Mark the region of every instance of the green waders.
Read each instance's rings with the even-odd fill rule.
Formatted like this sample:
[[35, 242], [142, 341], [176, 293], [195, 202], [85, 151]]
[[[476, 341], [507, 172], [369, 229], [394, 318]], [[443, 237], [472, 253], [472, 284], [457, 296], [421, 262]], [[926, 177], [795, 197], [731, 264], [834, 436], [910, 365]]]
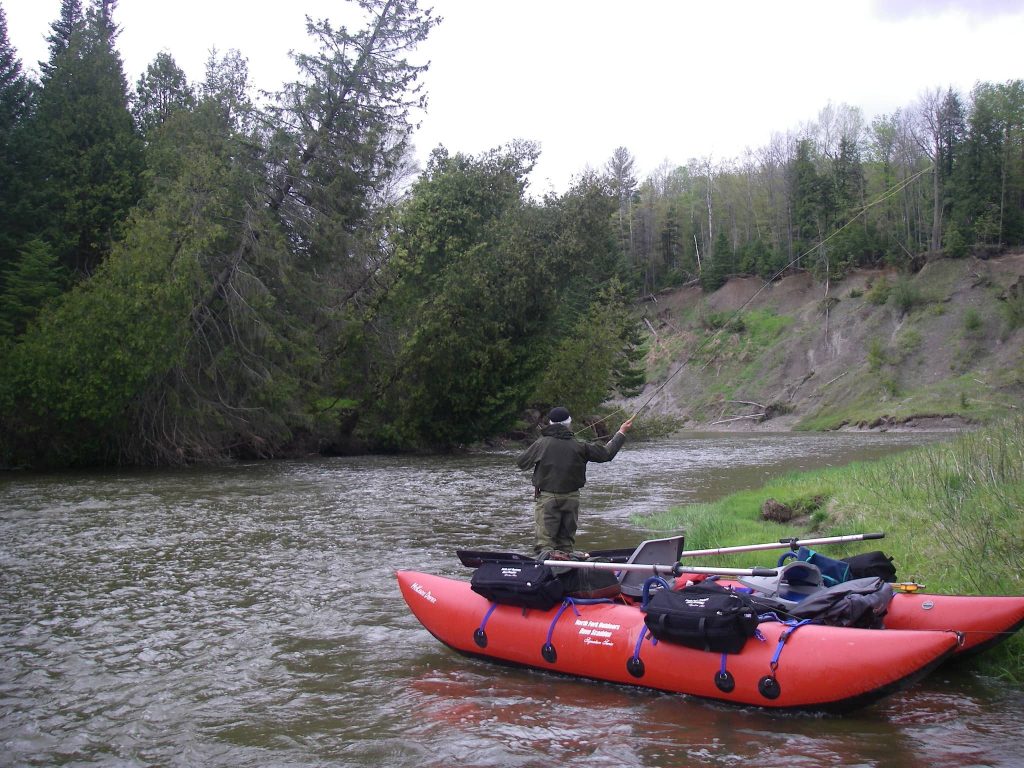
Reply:
[[574, 550], [575, 538], [577, 530], [580, 500], [579, 490], [568, 493], [554, 493], [539, 491], [535, 498], [535, 553], [539, 554], [547, 550], [555, 550], [570, 553]]

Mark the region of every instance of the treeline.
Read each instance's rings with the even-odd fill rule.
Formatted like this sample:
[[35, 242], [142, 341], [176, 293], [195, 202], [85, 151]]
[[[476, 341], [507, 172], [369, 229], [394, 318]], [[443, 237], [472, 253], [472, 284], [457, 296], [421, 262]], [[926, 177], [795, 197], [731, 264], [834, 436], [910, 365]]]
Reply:
[[411, 185], [410, 110], [423, 104], [418, 78], [424, 69], [406, 58], [438, 21], [413, 0], [361, 0], [364, 25], [358, 29], [311, 21], [307, 29], [316, 52], [294, 56], [297, 78], [260, 104], [251, 99], [246, 62], [239, 53], [211, 54], [203, 81], [192, 85], [168, 53], [159, 54], [130, 91], [116, 47], [115, 0], [63, 0], [38, 82], [26, 76], [9, 40], [0, 7], [0, 138], [3, 185], [0, 202], [0, 452], [6, 465], [57, 466], [105, 463], [168, 464], [232, 456], [273, 456], [296, 450], [396, 449], [447, 446], [498, 433], [514, 424], [526, 405], [560, 402], [585, 413], [615, 389], [632, 392], [641, 380], [637, 331], [627, 309], [629, 272], [612, 230], [614, 203], [600, 177], [585, 177], [564, 195], [533, 202], [523, 192], [538, 149], [522, 142], [475, 157], [435, 150], [426, 169]]
[[743, 158], [715, 164], [710, 157], [691, 161], [683, 167], [665, 166], [640, 183], [632, 173], [633, 159], [625, 148], [617, 149], [608, 166], [619, 202], [617, 221], [619, 240], [647, 292], [699, 277], [705, 289], [715, 289], [731, 274], [755, 274], [767, 279], [787, 268], [809, 269], [822, 280], [835, 279], [851, 268], [885, 265], [914, 270], [931, 254], [961, 257], [972, 253], [984, 257], [1024, 243], [1024, 79], [999, 84], [978, 83], [966, 98], [952, 90], [928, 92], [912, 107], [866, 121], [859, 109], [843, 105], [826, 107], [816, 120], [790, 133], [776, 135], [768, 146], [747, 153]]
[[614, 393], [633, 394], [643, 383], [643, 341], [628, 306], [641, 294], [698, 279], [709, 290], [738, 272], [770, 277], [784, 270], [809, 269], [828, 280], [855, 266], [884, 263], [911, 269], [929, 252], [996, 251], [1024, 240], [1024, 111], [1021, 82], [977, 86], [968, 99], [937, 91], [915, 108], [865, 124], [857, 109], [829, 107], [816, 122], [737, 162], [695, 161], [636, 180], [629, 151], [618, 148], [602, 173], [583, 173], [566, 193], [537, 200], [526, 194], [527, 178], [539, 155], [536, 145], [520, 141], [473, 157], [437, 148], [421, 173], [412, 160], [410, 112], [426, 104], [411, 55], [439, 20], [413, 0], [359, 0], [362, 23], [337, 27], [326, 21], [308, 23], [311, 53], [294, 55], [295, 80], [255, 101], [242, 54], [212, 52], [202, 81], [191, 83], [168, 52], [160, 53], [130, 88], [117, 49], [116, 0], [62, 0], [38, 78], [27, 76], [0, 21], [0, 464], [46, 466], [112, 463], [174, 464], [234, 456], [274, 456], [297, 451], [394, 450], [462, 444], [512, 429], [525, 410], [559, 403], [586, 414]]

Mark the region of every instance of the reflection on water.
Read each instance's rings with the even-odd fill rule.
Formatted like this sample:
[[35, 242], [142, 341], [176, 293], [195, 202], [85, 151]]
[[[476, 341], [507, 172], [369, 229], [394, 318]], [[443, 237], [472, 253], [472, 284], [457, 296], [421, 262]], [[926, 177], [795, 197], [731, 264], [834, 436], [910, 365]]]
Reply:
[[[784, 716], [496, 666], [455, 655], [436, 642], [408, 612], [394, 584], [393, 571], [402, 566], [467, 577], [453, 555], [455, 548], [527, 549], [530, 531], [530, 485], [505, 452], [445, 457], [376, 457], [245, 464], [213, 469], [5, 477], [0, 487], [0, 717], [1, 765], [102, 764], [106, 765], [345, 766], [737, 765], [796, 766], [1014, 765], [1024, 750], [1022, 693], [961, 671], [941, 676], [845, 719]], [[643, 536], [630, 528], [630, 517], [760, 484], [777, 472], [877, 456], [922, 440], [908, 435], [721, 435], [628, 445], [612, 464], [592, 466], [585, 496], [584, 536], [588, 546], [622, 546]]]

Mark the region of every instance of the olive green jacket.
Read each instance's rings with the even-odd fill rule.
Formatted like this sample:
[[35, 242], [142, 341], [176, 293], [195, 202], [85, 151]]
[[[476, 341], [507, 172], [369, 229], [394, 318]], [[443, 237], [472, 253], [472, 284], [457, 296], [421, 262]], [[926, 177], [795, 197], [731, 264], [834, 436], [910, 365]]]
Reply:
[[555, 424], [542, 429], [542, 436], [517, 457], [516, 464], [524, 471], [533, 468], [532, 483], [537, 490], [553, 493], [570, 493], [583, 487], [586, 481], [586, 466], [589, 461], [600, 462], [611, 461], [625, 442], [625, 435], [618, 431], [606, 445], [576, 440], [569, 428], [561, 424]]

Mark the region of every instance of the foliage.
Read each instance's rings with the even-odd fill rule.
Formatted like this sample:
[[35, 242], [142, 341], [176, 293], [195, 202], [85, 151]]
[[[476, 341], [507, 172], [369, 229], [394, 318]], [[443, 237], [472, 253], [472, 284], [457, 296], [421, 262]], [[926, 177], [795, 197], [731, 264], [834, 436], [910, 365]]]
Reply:
[[706, 260], [700, 275], [701, 286], [704, 291], [710, 293], [723, 286], [733, 271], [732, 266], [734, 256], [725, 233], [721, 232], [717, 238], [711, 256]]
[[[0, 419], [7, 455], [38, 463], [181, 462], [231, 455], [274, 456], [292, 446], [340, 445], [352, 438], [374, 448], [451, 445], [486, 438], [550, 399], [589, 411], [611, 392], [628, 397], [643, 387], [645, 341], [627, 306], [670, 285], [697, 284], [711, 292], [735, 274], [774, 279], [800, 269], [829, 284], [859, 266], [917, 271], [940, 243], [951, 255], [990, 254], [1024, 243], [1024, 90], [1022, 82], [978, 83], [969, 96], [935, 90], [911, 108], [865, 122], [858, 108], [829, 105], [812, 121], [736, 161], [696, 158], [679, 168], [666, 164], [639, 180], [630, 150], [619, 146], [600, 173], [585, 172], [566, 194], [530, 199], [525, 182], [539, 152], [525, 141], [475, 157], [439, 148], [415, 184], [411, 148], [413, 112], [425, 106], [424, 71], [412, 55], [439, 20], [413, 0], [357, 0], [354, 25], [309, 20], [310, 49], [294, 54], [295, 78], [257, 103], [250, 94], [247, 60], [239, 51], [211, 52], [204, 81], [191, 85], [169, 52], [158, 54], [129, 96], [117, 45], [116, 0], [62, 0], [38, 82], [23, 74], [0, 11], [0, 333]], [[771, 362], [763, 354], [784, 325], [783, 319], [746, 311], [727, 327], [709, 313], [702, 355], [726, 355], [737, 367], [717, 384], [719, 397], [753, 382]], [[908, 312], [925, 301], [912, 283], [882, 278], [864, 298]], [[1002, 301], [1007, 335], [1020, 325], [1019, 294]], [[938, 403], [962, 395], [981, 413], [984, 400], [967, 384], [955, 393], [934, 393]], [[653, 340], [652, 361], [685, 347], [679, 339]], [[891, 362], [878, 362], [881, 383], [893, 393], [899, 385]], [[890, 354], [910, 355], [907, 335]]]
[[616, 390], [627, 396], [637, 394], [644, 381], [643, 371], [632, 370], [642, 353], [622, 355], [638, 348], [636, 338], [630, 331], [636, 327], [629, 319], [629, 311], [621, 286], [614, 282], [601, 292], [569, 333], [560, 340], [533, 393], [532, 401], [542, 403], [561, 403], [575, 413], [592, 413]]
[[526, 256], [539, 246], [521, 224], [531, 220], [545, 226], [523, 207], [521, 197], [525, 178], [537, 155], [533, 145], [518, 145], [505, 152], [492, 151], [476, 159], [435, 149], [425, 175], [417, 181], [396, 225], [398, 253], [389, 270], [395, 286], [380, 310], [378, 347], [395, 350], [391, 358], [376, 360], [375, 385], [379, 410], [370, 410], [381, 422], [394, 422], [384, 438], [395, 446], [469, 441], [506, 422], [525, 397], [523, 373], [529, 349], [517, 339], [535, 325], [534, 303], [554, 288], [544, 286]]
[[887, 279], [883, 276], [871, 285], [865, 298], [868, 303], [878, 306], [884, 305], [889, 300], [892, 289], [892, 286]]
[[916, 285], [906, 278], [901, 278], [894, 283], [890, 292], [889, 297], [893, 304], [902, 314], [906, 314], [916, 307], [924, 303], [924, 299], [923, 295]]
[[1010, 291], [999, 306], [1005, 322], [1007, 332], [1012, 332], [1024, 326], [1024, 288], [1018, 286], [1017, 290]]
[[50, 59], [45, 69], [36, 109], [27, 127], [29, 158], [24, 166], [31, 182], [29, 192], [36, 234], [49, 243], [62, 263], [79, 277], [90, 275], [109, 252], [130, 208], [139, 200], [141, 191], [142, 148], [127, 106], [127, 86], [119, 54], [114, 47], [116, 33], [111, 14], [117, 3], [99, 2], [89, 8], [83, 20], [75, 17], [75, 4], [64, 3], [62, 20], [54, 26]]
[[981, 330], [983, 326], [983, 321], [981, 315], [976, 309], [972, 307], [967, 310], [964, 315], [964, 328], [967, 333], [975, 333]]
[[46, 302], [60, 295], [66, 281], [66, 275], [48, 245], [37, 238], [26, 244], [6, 276], [3, 290], [0, 294], [0, 336], [14, 337], [25, 331], [29, 322]]
[[[229, 455], [271, 455], [306, 427], [317, 397], [316, 380], [326, 361], [312, 330], [345, 331], [317, 307], [346, 308], [337, 293], [354, 291], [349, 278], [365, 282], [371, 262], [352, 275], [353, 230], [360, 225], [372, 233], [372, 216], [392, 178], [393, 164], [383, 163], [382, 143], [408, 132], [401, 92], [419, 70], [392, 58], [429, 30], [411, 3], [363, 3], [370, 16], [367, 30], [352, 33], [312, 24], [325, 53], [302, 61], [313, 89], [297, 85], [287, 91], [297, 100], [257, 121], [247, 95], [245, 60], [234, 53], [211, 61], [195, 108], [185, 100], [152, 124], [146, 137], [149, 189], [108, 259], [5, 350], [0, 418], [11, 439], [5, 448], [20, 462], [68, 464], [106, 462], [171, 463]], [[78, 59], [79, 32], [72, 31], [67, 48], [60, 49], [47, 83], [72, 81], [61, 73], [87, 58], [87, 47]], [[100, 29], [112, 41], [107, 22], [96, 9], [81, 35]], [[107, 70], [107, 85], [123, 84], [116, 71]], [[361, 181], [350, 181], [353, 161], [360, 165]], [[49, 115], [47, 129], [58, 136], [56, 116]], [[335, 162], [340, 152], [348, 153], [348, 165]], [[272, 133], [253, 128], [278, 123]], [[291, 127], [317, 124], [316, 132]], [[363, 112], [347, 110], [347, 98]], [[332, 300], [318, 292], [335, 291]]]
[[583, 178], [572, 191], [540, 208], [523, 199], [524, 181], [536, 158], [536, 147], [521, 143], [473, 157], [437, 150], [400, 212], [396, 227], [398, 252], [389, 269], [394, 283], [376, 324], [387, 331], [375, 346], [396, 351], [391, 359], [377, 359], [377, 423], [385, 422], [384, 439], [393, 446], [442, 445], [472, 441], [508, 428], [526, 402], [558, 402], [585, 412], [602, 402], [615, 384], [635, 379], [635, 361], [628, 358], [637, 338], [631, 333], [622, 288], [614, 280], [601, 290], [594, 290], [615, 268], [616, 249], [610, 214], [612, 202], [597, 179]]
[[137, 83], [135, 97], [132, 104], [132, 113], [138, 128], [145, 137], [178, 110], [188, 111], [194, 108], [196, 103], [195, 95], [185, 75], [168, 52], [160, 52]]
[[[698, 276], [698, 268], [707, 291], [720, 285], [720, 272], [755, 274], [767, 279], [788, 270], [808, 269], [820, 280], [839, 278], [852, 268], [889, 265], [904, 270], [918, 269], [926, 254], [943, 248], [957, 258], [986, 247], [992, 253], [1024, 243], [1024, 81], [1015, 80], [1000, 84], [979, 83], [967, 99], [951, 90], [931, 92], [910, 108], [878, 117], [867, 127], [856, 107], [828, 105], [815, 120], [774, 139], [770, 145], [748, 154], [744, 161], [724, 160], [714, 167], [708, 159], [695, 159], [683, 168], [662, 167], [637, 186], [630, 208], [631, 221], [619, 224], [629, 237], [628, 258], [644, 276], [645, 293]], [[724, 234], [735, 262], [726, 266], [714, 261]]]
[[19, 201], [24, 191], [24, 177], [18, 144], [23, 139], [23, 133], [20, 129], [30, 111], [32, 100], [32, 91], [30, 83], [22, 71], [21, 63], [8, 38], [6, 16], [0, 6], [0, 178], [3, 182], [0, 186], [0, 288], [2, 288], [8, 265], [15, 260], [17, 252], [26, 238], [23, 233], [25, 226], [22, 220], [25, 212]]
[[717, 312], [710, 312], [702, 316], [702, 323], [707, 329], [712, 330], [725, 329], [729, 332], [734, 333], [741, 333], [746, 329], [744, 315], [735, 312], [719, 311]]

